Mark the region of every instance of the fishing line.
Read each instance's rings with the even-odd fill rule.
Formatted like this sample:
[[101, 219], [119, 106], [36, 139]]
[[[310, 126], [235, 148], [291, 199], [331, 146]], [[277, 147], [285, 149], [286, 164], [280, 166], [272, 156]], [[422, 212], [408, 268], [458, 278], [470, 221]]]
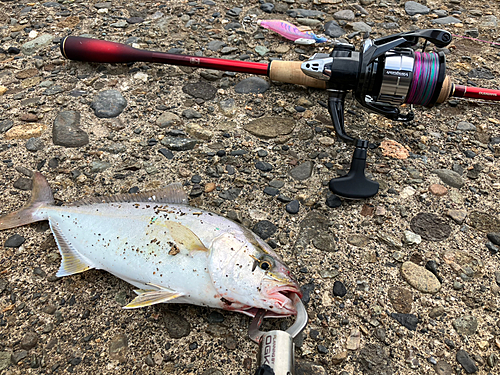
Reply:
[[433, 52], [429, 53], [415, 51], [414, 60], [413, 77], [408, 96], [405, 102], [411, 104], [422, 105], [424, 106], [429, 105], [434, 95], [438, 81], [439, 73], [439, 55]]
[[480, 42], [485, 43], [491, 44], [491, 45], [500, 47], [500, 43], [494, 42], [489, 41], [476, 38], [464, 36], [453, 34], [452, 35], [453, 37], [457, 37], [459, 38], [471, 40]]

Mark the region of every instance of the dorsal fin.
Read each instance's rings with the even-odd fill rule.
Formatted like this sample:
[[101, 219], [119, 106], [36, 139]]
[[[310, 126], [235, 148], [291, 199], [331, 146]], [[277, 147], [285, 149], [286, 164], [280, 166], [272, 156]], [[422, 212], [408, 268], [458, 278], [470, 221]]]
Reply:
[[102, 203], [136, 202], [150, 202], [176, 204], [188, 204], [188, 197], [180, 183], [173, 183], [163, 188], [151, 191], [132, 194], [118, 194], [110, 196], [98, 197], [88, 197], [72, 203], [66, 204], [66, 206], [81, 206]]

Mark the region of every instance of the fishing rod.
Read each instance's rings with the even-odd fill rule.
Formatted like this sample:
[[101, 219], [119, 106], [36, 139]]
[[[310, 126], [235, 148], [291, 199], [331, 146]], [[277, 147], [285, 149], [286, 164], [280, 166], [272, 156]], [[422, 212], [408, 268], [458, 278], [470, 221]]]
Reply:
[[303, 73], [300, 68], [302, 62], [274, 60], [270, 64], [244, 61], [176, 54], [144, 50], [135, 48], [125, 44], [87, 38], [68, 36], [61, 40], [60, 45], [61, 53], [68, 59], [86, 62], [109, 63], [120, 63], [143, 62], [158, 63], [181, 66], [187, 66], [217, 70], [229, 71], [268, 76], [272, 80], [318, 88], [326, 88], [325, 82], [320, 81]]
[[[352, 91], [356, 99], [364, 108], [396, 121], [411, 121], [414, 117], [413, 110], [402, 114], [398, 107], [403, 104], [418, 105], [429, 107], [440, 104], [452, 97], [479, 99], [490, 101], [500, 101], [500, 90], [454, 85], [446, 74], [446, 60], [443, 52], [424, 52], [428, 42], [442, 49], [452, 42], [452, 34], [447, 31], [438, 29], [427, 29], [395, 34], [364, 42], [358, 52], [352, 44], [338, 43], [330, 54], [318, 53], [305, 62], [273, 60], [269, 64], [207, 57], [203, 57], [142, 50], [120, 43], [70, 36], [63, 38], [60, 44], [61, 53], [68, 59], [87, 62], [112, 63], [149, 62], [246, 73], [267, 76], [272, 80], [323, 89], [328, 92], [328, 108], [335, 132], [340, 139], [355, 146], [350, 169], [346, 176], [332, 179], [329, 185], [330, 190], [337, 195], [352, 199], [365, 199], [378, 193], [379, 184], [365, 177], [366, 156], [369, 144], [367, 140], [356, 139], [347, 134], [344, 127], [344, 102], [348, 91]], [[422, 52], [414, 50], [421, 38], [425, 40]]]

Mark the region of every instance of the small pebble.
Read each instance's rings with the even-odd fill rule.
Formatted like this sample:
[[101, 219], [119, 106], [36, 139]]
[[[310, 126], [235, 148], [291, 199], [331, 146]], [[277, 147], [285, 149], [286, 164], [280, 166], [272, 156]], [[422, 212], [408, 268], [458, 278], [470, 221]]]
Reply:
[[296, 214], [299, 212], [300, 204], [298, 200], [294, 200], [292, 201], [286, 205], [286, 211], [291, 214]]
[[328, 196], [328, 197], [326, 200], [326, 205], [331, 208], [336, 208], [341, 206], [342, 204], [342, 203], [341, 199], [337, 196], [332, 194], [333, 195]]
[[335, 281], [333, 288], [333, 293], [334, 295], [339, 297], [343, 297], [347, 294], [347, 290], [343, 283], [340, 281]]
[[22, 236], [18, 234], [15, 234], [10, 237], [5, 241], [4, 246], [7, 247], [16, 248], [20, 246], [25, 242], [25, 238]]
[[470, 356], [465, 350], [461, 349], [456, 353], [456, 360], [461, 364], [465, 371], [465, 372], [470, 374], [473, 373], [477, 372], [479, 370], [477, 366]]
[[443, 196], [447, 194], [448, 190], [445, 186], [438, 184], [432, 184], [431, 186], [430, 184], [429, 191], [434, 195], [439, 196]]

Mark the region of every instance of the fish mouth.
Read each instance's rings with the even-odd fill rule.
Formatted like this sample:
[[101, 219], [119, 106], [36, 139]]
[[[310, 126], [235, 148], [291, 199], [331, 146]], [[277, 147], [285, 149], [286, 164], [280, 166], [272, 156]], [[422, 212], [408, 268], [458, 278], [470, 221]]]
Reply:
[[[294, 296], [296, 295], [299, 299], [302, 298], [302, 292], [296, 285], [286, 285], [284, 286], [279, 286], [270, 290], [268, 293], [269, 300], [274, 302], [272, 308], [268, 308], [265, 317], [268, 318], [280, 318], [297, 315], [297, 310], [294, 303]], [[254, 318], [256, 314], [261, 309], [256, 307], [246, 306], [238, 310], [241, 312]]]

